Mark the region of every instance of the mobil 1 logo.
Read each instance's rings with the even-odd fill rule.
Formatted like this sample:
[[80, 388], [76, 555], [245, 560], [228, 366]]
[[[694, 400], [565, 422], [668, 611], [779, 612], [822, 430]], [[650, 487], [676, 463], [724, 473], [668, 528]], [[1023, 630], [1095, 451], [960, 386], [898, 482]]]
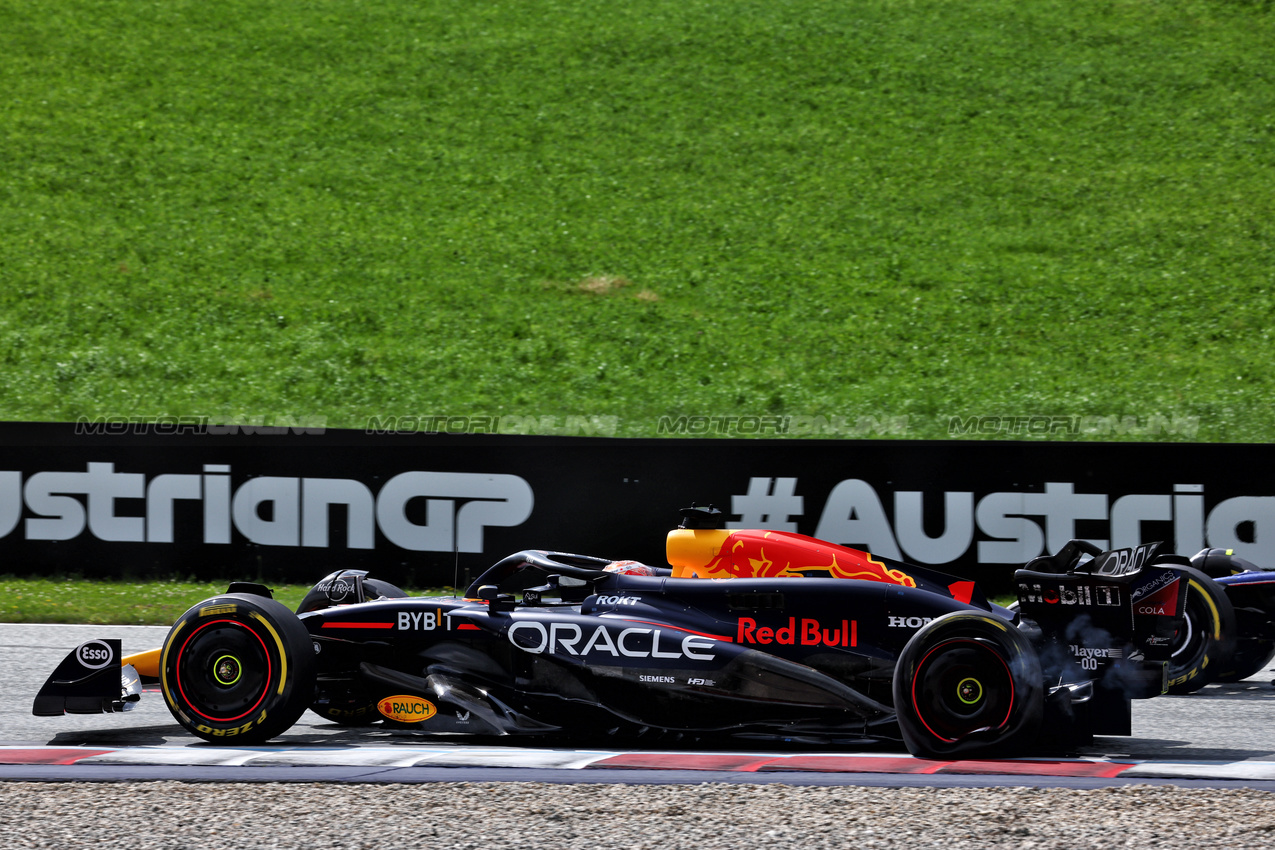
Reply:
[[1020, 603], [1032, 603], [1049, 605], [1091, 607], [1119, 607], [1121, 603], [1120, 587], [1116, 585], [1097, 584], [1035, 583], [1020, 582], [1017, 589]]

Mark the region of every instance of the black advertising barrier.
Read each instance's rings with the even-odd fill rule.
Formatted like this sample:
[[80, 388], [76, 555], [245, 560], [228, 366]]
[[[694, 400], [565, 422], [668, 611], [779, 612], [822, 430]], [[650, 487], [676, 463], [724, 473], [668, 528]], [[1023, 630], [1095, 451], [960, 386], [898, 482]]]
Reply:
[[557, 549], [662, 564], [664, 535], [691, 502], [716, 504], [734, 527], [769, 527], [812, 535], [979, 580], [991, 590], [1008, 589], [1012, 568], [1074, 536], [1114, 548], [1163, 539], [1188, 555], [1207, 545], [1229, 547], [1261, 565], [1275, 565], [1275, 450], [1266, 445], [1110, 443], [673, 439], [642, 440], [468, 434], [378, 433], [324, 429], [181, 425], [0, 423], [0, 572], [30, 575], [66, 573], [105, 577], [186, 576], [308, 582], [342, 566], [365, 569], [391, 582], [420, 587], [463, 582], [504, 555], [523, 548]]

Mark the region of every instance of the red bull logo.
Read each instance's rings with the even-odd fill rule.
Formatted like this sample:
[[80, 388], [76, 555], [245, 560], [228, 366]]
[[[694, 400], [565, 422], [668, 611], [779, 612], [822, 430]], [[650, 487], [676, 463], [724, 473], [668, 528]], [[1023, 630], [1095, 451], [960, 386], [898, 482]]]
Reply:
[[668, 559], [677, 577], [730, 578], [762, 578], [795, 577], [824, 574], [828, 577], [882, 582], [907, 587], [916, 587], [915, 579], [900, 570], [888, 567], [868, 553], [789, 532], [761, 530], [743, 530], [733, 531], [697, 529], [677, 529], [669, 533], [667, 547]]
[[742, 644], [765, 645], [775, 643], [785, 645], [851, 647], [857, 646], [857, 621], [842, 620], [837, 628], [825, 628], [818, 620], [789, 618], [787, 625], [782, 627], [758, 626], [757, 621], [751, 618], [741, 618], [738, 622], [736, 642]]

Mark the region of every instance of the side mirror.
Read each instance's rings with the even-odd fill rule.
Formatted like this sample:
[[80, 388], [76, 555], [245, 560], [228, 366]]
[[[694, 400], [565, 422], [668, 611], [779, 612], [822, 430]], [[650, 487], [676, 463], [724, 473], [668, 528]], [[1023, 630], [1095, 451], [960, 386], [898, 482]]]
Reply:
[[481, 585], [478, 591], [479, 600], [486, 603], [491, 614], [512, 610], [514, 606], [514, 600], [512, 596], [505, 594], [500, 594], [497, 585]]

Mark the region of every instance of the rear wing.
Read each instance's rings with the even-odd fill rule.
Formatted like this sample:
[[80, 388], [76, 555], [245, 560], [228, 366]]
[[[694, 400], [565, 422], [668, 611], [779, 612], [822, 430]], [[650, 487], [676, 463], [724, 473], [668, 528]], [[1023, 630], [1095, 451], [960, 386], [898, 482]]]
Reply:
[[65, 714], [97, 714], [131, 710], [141, 698], [143, 679], [132, 663], [123, 663], [120, 639], [95, 639], [83, 643], [70, 652], [49, 677], [34, 699], [32, 713], [37, 716], [59, 716]]
[[[1159, 666], [1170, 659], [1173, 637], [1181, 625], [1188, 583], [1182, 579], [1185, 559], [1159, 551], [1163, 544], [1155, 542], [1130, 549], [1102, 551], [1083, 541], [1071, 541], [1056, 555], [1036, 559], [1014, 574], [1021, 616], [1039, 625], [1044, 642], [1056, 645], [1092, 679], [1100, 679], [1117, 661], [1128, 660]], [[1161, 692], [1150, 680], [1146, 689]]]

